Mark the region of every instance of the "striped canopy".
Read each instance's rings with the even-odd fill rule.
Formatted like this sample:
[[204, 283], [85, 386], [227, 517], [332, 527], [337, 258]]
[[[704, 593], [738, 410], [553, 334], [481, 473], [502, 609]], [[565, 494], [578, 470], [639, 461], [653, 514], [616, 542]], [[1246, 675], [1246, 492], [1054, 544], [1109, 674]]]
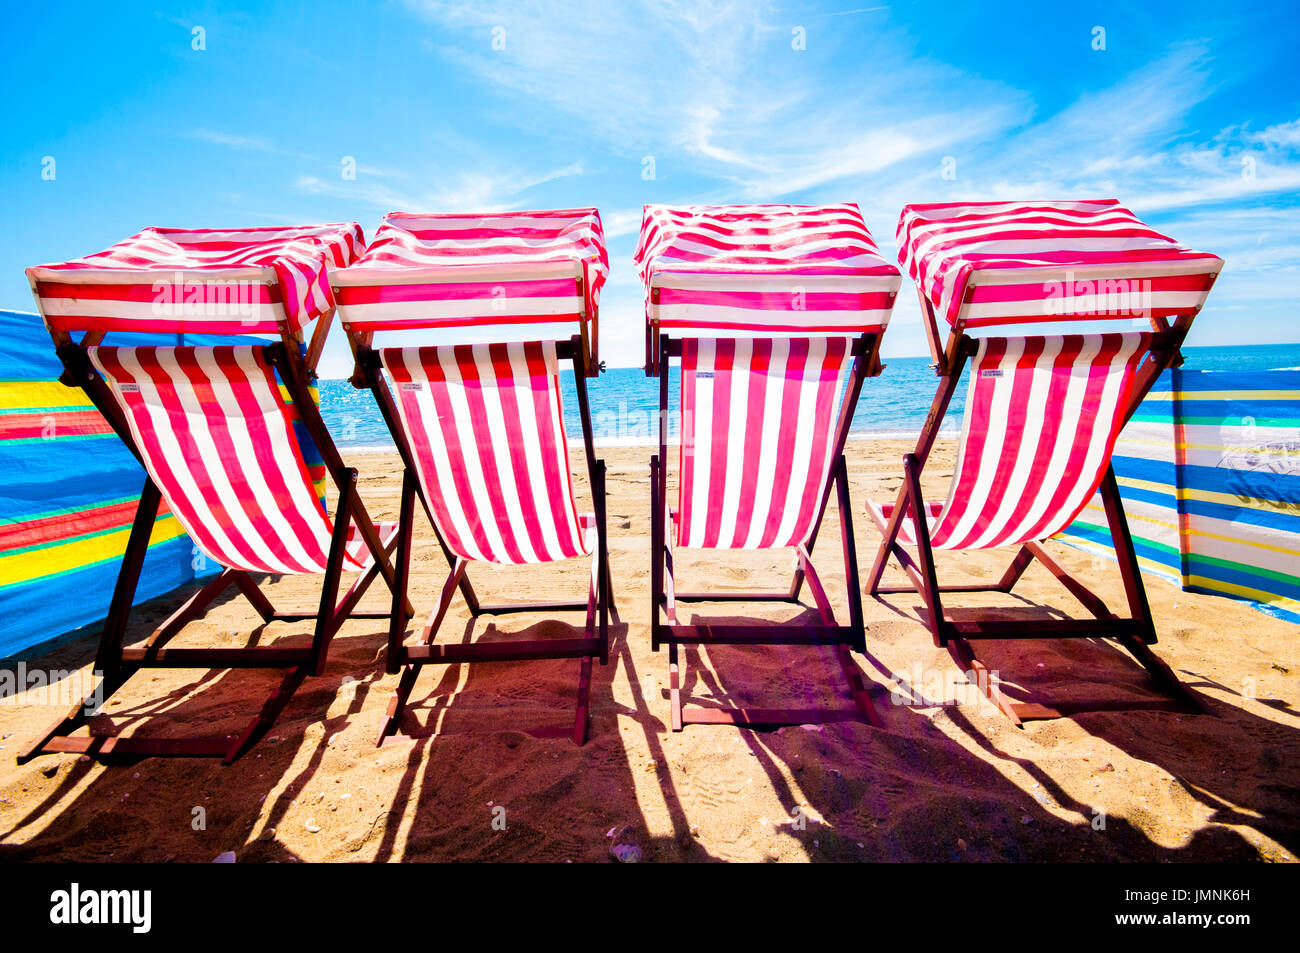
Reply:
[[899, 270], [882, 258], [855, 204], [820, 207], [779, 205], [672, 207], [648, 204], [644, 210], [639, 244], [635, 257], [647, 294], [647, 318], [653, 330], [672, 329], [685, 336], [698, 331], [723, 331], [857, 333], [883, 329], [888, 322], [900, 281]]
[[389, 213], [381, 224], [365, 254], [349, 268], [333, 276], [344, 327], [353, 332], [430, 328], [574, 323], [594, 318], [599, 294], [609, 270], [601, 220], [596, 208], [473, 214], [441, 214]]
[[957, 329], [994, 325], [1073, 320], [1149, 319], [1195, 313], [1201, 306], [1223, 262], [1218, 256], [1193, 250], [1150, 228], [1114, 199], [1053, 202], [982, 202], [908, 205], [901, 212], [897, 235], [899, 260], [938, 313]]
[[188, 332], [234, 334], [278, 332], [283, 321], [294, 332], [334, 308], [327, 270], [349, 265], [365, 245], [361, 227], [354, 223], [309, 226], [224, 229], [149, 228], [100, 252], [72, 261], [29, 268], [27, 273], [41, 313], [52, 331]]

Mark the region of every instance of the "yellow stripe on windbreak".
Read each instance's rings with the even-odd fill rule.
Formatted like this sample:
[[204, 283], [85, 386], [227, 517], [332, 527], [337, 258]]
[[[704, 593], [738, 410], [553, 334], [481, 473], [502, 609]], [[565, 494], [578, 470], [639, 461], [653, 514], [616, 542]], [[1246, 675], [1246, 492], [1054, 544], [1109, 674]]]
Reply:
[[[1126, 520], [1138, 520], [1177, 531], [1178, 527], [1176, 523], [1172, 523], [1152, 517], [1138, 514], [1129, 509], [1125, 509], [1125, 514]], [[1102, 516], [1104, 524], [1106, 518], [1104, 507], [1096, 505], [1095, 503], [1089, 503], [1084, 510], [1085, 512], [1090, 510]]]
[[[1181, 577], [1180, 572], [1167, 564], [1153, 560], [1138, 554], [1139, 570], [1177, 586]], [[1072, 536], [1067, 532], [1056, 538], [1068, 539], [1070, 545], [1090, 554], [1114, 561], [1115, 555], [1113, 547], [1102, 545], [1080, 537]]]
[[1280, 596], [1273, 593], [1219, 580], [1194, 575], [1189, 577], [1188, 584], [1209, 590], [1237, 595], [1247, 599], [1296, 612], [1300, 612], [1300, 601]]
[[[96, 536], [53, 544], [42, 550], [27, 550], [0, 556], [0, 587], [77, 569], [90, 564], [120, 558], [125, 550], [130, 531], [130, 526]], [[183, 536], [185, 532], [173, 515], [169, 514], [156, 521], [150, 540], [151, 546]]]
[[1262, 498], [1250, 498], [1245, 502], [1239, 497], [1235, 495], [1191, 488], [1178, 489], [1169, 484], [1138, 480], [1130, 478], [1118, 478], [1118, 482], [1121, 486], [1175, 496], [1179, 499], [1222, 504], [1238, 508], [1247, 508], [1268, 511], [1273, 511], [1283, 505], [1283, 501], [1275, 501]]
[[1189, 535], [1200, 536], [1239, 545], [1249, 546], [1285, 555], [1300, 557], [1300, 550], [1296, 550], [1233, 536], [1227, 536], [1202, 530], [1190, 529]]
[[1300, 390], [1238, 390], [1234, 391], [1198, 391], [1152, 392], [1143, 399], [1167, 401], [1175, 399], [1190, 400], [1216, 400], [1237, 401], [1260, 400], [1300, 400]]
[[[1121, 451], [1125, 448], [1135, 446], [1153, 447], [1163, 449], [1172, 446], [1176, 449], [1187, 450], [1229, 452], [1239, 449], [1247, 449], [1252, 453], [1264, 455], [1295, 456], [1295, 450], [1284, 447], [1271, 448], [1266, 445], [1260, 446], [1252, 445], [1241, 448], [1219, 444], [1205, 444], [1185, 442], [1173, 442], [1158, 440], [1142, 440], [1135, 438], [1123, 437], [1116, 450], [1122, 456], [1132, 456]], [[1170, 461], [1148, 458], [1152, 462], [1173, 465]]]
[[52, 407], [81, 408], [93, 408], [91, 401], [80, 388], [67, 387], [55, 381], [37, 381], [33, 382], [0, 382], [0, 411]]

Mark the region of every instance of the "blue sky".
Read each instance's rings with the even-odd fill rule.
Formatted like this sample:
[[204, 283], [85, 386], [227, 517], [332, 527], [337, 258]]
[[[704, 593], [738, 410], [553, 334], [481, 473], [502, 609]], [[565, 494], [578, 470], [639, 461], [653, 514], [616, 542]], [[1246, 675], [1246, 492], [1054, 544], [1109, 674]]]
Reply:
[[[370, 235], [384, 212], [598, 206], [605, 220], [613, 271], [602, 305], [602, 354], [613, 366], [638, 364], [642, 345], [642, 296], [631, 262], [642, 203], [856, 202], [888, 258], [900, 207], [909, 202], [961, 199], [1117, 197], [1155, 227], [1229, 262], [1190, 340], [1199, 345], [1300, 340], [1300, 78], [1295, 51], [1300, 13], [1285, 3], [1034, 4], [601, 2], [480, 4], [411, 0], [363, 4], [318, 2], [189, 6], [157, 11], [144, 4], [35, 4], [6, 10], [0, 52], [5, 94], [0, 101], [0, 307], [31, 309], [23, 267], [88, 254], [149, 225], [228, 226], [357, 220]], [[885, 341], [887, 356], [925, 353], [914, 294], [907, 291]], [[330, 377], [347, 372], [346, 344], [335, 335], [322, 370]], [[356, 159], [356, 179], [343, 178], [344, 156]], [[53, 181], [41, 177], [47, 155], [55, 160]]]

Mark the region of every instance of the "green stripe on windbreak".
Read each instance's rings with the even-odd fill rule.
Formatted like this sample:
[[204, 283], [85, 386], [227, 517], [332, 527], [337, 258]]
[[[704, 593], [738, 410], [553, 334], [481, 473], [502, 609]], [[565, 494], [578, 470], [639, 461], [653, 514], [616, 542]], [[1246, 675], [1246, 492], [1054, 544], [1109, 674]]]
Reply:
[[51, 438], [42, 437], [22, 438], [14, 438], [0, 441], [7, 447], [26, 445], [47, 444], [60, 441], [65, 442], [110, 438], [116, 438], [116, 434], [111, 431], [107, 433], [93, 434], [59, 435]]
[[103, 439], [107, 437], [118, 437], [110, 429], [108, 433], [62, 433], [55, 437], [14, 437], [7, 439], [0, 439], [6, 447], [12, 447], [29, 445], [36, 445], [36, 443], [56, 443], [61, 441], [67, 443], [74, 441], [86, 441], [86, 439]]
[[[1184, 416], [1179, 418], [1180, 423], [1189, 425], [1218, 426], [1242, 426], [1241, 421], [1243, 417], [1239, 415], [1217, 417], [1197, 416]], [[1289, 418], [1263, 417], [1253, 417], [1256, 427], [1271, 427], [1290, 428], [1300, 425], [1300, 416]], [[1148, 422], [1168, 422], [1172, 420], [1172, 416], [1154, 416], [1143, 414], [1136, 414], [1130, 419]]]
[[[1133, 533], [1134, 542], [1140, 542], [1145, 546], [1162, 551], [1180, 559], [1180, 552], [1177, 548]], [[1105, 535], [1109, 535], [1109, 528], [1076, 520], [1071, 526], [1085, 527]], [[1088, 539], [1080, 536], [1076, 538], [1086, 539], [1099, 545], [1111, 545], [1101, 541]], [[1066, 535], [1072, 535], [1068, 529], [1062, 532]]]
[[49, 414], [94, 411], [94, 406], [33, 407], [0, 408], [0, 419], [7, 415], [30, 414]]
[[[1252, 565], [1199, 554], [1190, 554], [1189, 559], [1189, 565], [1210, 565], [1230, 569], [1292, 585], [1300, 585], [1300, 577]], [[1231, 580], [1219, 580], [1226, 583]]]

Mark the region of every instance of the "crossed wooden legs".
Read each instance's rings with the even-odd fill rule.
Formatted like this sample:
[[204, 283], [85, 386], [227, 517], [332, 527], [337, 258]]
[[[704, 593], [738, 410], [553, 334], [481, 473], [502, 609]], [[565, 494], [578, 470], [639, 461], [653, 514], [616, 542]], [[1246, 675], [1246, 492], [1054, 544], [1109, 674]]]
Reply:
[[[984, 639], [1063, 638], [1112, 638], [1128, 650], [1143, 666], [1179, 710], [1202, 711], [1194, 695], [1179, 681], [1172, 669], [1150, 650], [1157, 638], [1113, 470], [1108, 467], [1100, 487], [1130, 611], [1128, 619], [1116, 615], [1037, 542], [1024, 543], [999, 581], [993, 585], [940, 587], [937, 580], [924, 501], [919, 482], [920, 465], [916, 454], [908, 454], [904, 462], [904, 481], [897, 503], [887, 520], [873, 509], [872, 517], [884, 537], [865, 587], [873, 595], [916, 591], [924, 601], [928, 624], [936, 646], [946, 648], [958, 666], [970, 675], [981, 692], [1018, 727], [1026, 720], [1058, 718], [1066, 713], [1065, 706], [1049, 707], [1040, 704], [1011, 702], [998, 688], [995, 678], [975, 652], [970, 641]], [[941, 593], [1010, 592], [1031, 562], [1037, 558], [1095, 618], [1083, 620], [1013, 621], [993, 619], [959, 622], [945, 618]], [[891, 555], [901, 565], [912, 586], [886, 588], [879, 583]], [[898, 541], [904, 519], [911, 517], [916, 541], [915, 558]]]
[[[837, 625], [831, 605], [805, 546], [796, 547], [797, 569], [789, 592], [720, 592], [679, 593], [675, 591], [670, 523], [675, 518], [664, 502], [662, 464], [656, 454], [651, 463], [652, 525], [652, 648], [657, 651], [661, 643], [669, 644], [671, 730], [681, 731], [686, 724], [728, 724], [758, 727], [860, 721], [879, 726], [882, 721], [875, 709], [862, 674], [850, 656], [850, 649], [865, 651], [865, 634], [848, 495], [847, 475], [843, 455], [837, 458], [834, 474], [841, 523], [843, 556], [850, 603], [850, 624]], [[855, 706], [850, 709], [805, 709], [690, 707], [683, 705], [679, 644], [831, 645]], [[680, 601], [743, 602], [775, 601], [797, 603], [799, 587], [806, 581], [820, 616], [820, 624], [686, 625], [678, 623], [675, 604]], [[661, 611], [668, 621], [660, 622]]]
[[608, 611], [612, 602], [605, 531], [605, 466], [602, 460], [595, 466], [593, 483], [598, 536], [592, 561], [588, 596], [586, 602], [517, 603], [489, 605], [470, 604], [471, 615], [528, 612], [586, 611], [585, 636], [567, 639], [514, 640], [474, 644], [438, 644], [434, 641], [455, 593], [466, 582], [467, 560], [456, 556], [437, 603], [416, 645], [404, 645], [405, 619], [398, 610], [408, 587], [413, 516], [417, 486], [409, 471], [404, 475], [396, 557], [396, 581], [386, 666], [389, 674], [402, 673], [381, 725], [377, 741], [378, 745], [397, 733], [400, 720], [422, 665], [543, 659], [579, 658], [581, 662], [572, 739], [577, 746], [586, 743], [592, 662], [597, 657], [603, 666], [608, 660]]
[[[340, 600], [338, 592], [351, 519], [365, 512], [355, 497], [356, 470], [348, 470], [342, 485], [319, 607], [316, 612], [277, 612], [247, 571], [227, 568], [203, 586], [154, 631], [141, 647], [124, 648], [122, 644], [160, 500], [159, 489], [147, 480], [138, 505], [97, 654], [95, 669], [102, 675], [98, 689], [70, 711], [20, 754], [17, 762], [22, 764], [41, 754], [57, 752], [84, 753], [98, 758], [163, 756], [220, 757], [228, 765], [244, 753], [271, 727], [306, 676], [322, 672], [330, 640], [347, 618], [388, 618], [391, 613], [357, 613], [354, 607], [381, 571], [396, 541], [394, 532], [378, 538], [382, 549]], [[72, 736], [135, 672], [147, 668], [229, 669], [238, 668], [285, 668], [284, 678], [241, 732], [227, 736], [190, 736], [170, 738], [108, 735]], [[299, 648], [256, 646], [241, 648], [167, 648], [167, 644], [233, 584], [247, 598], [264, 622], [317, 620], [311, 645]]]

